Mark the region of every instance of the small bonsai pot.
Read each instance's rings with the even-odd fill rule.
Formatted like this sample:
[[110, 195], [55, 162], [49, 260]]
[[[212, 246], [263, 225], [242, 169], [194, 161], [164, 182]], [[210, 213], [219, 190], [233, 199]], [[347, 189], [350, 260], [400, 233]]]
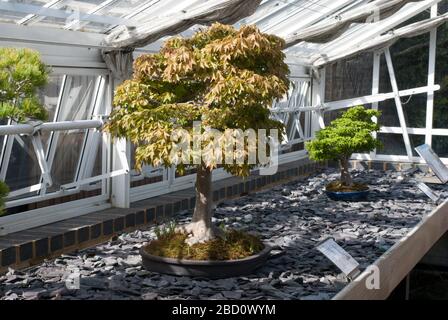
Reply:
[[368, 196], [370, 190], [367, 188], [366, 190], [358, 191], [343, 191], [345, 192], [339, 191], [334, 191], [324, 190], [328, 197], [333, 200], [338, 201], [356, 201], [365, 200]]
[[169, 258], [152, 255], [145, 250], [146, 246], [143, 246], [140, 250], [144, 267], [149, 271], [158, 273], [182, 276], [192, 276], [213, 279], [225, 278], [246, 275], [250, 274], [257, 268], [264, 265], [269, 256], [271, 249], [271, 247], [264, 243], [264, 249], [256, 254], [242, 259], [234, 260], [225, 260], [221, 261], [211, 260], [190, 260]]

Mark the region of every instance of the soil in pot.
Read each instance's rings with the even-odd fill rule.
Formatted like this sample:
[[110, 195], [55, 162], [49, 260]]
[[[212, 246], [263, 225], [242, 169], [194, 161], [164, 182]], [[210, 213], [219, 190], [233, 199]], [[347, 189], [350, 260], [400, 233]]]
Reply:
[[145, 251], [151, 255], [168, 258], [191, 260], [209, 260], [218, 261], [243, 259], [263, 251], [264, 245], [260, 239], [256, 236], [235, 230], [225, 230], [223, 236], [204, 243], [199, 243], [189, 246], [185, 242], [188, 236], [183, 233], [173, 232], [161, 235], [157, 240], [153, 240], [145, 247]]
[[343, 184], [339, 181], [333, 181], [326, 186], [326, 191], [335, 192], [358, 192], [365, 191], [369, 190], [368, 186], [364, 184], [354, 182], [351, 186], [348, 186]]

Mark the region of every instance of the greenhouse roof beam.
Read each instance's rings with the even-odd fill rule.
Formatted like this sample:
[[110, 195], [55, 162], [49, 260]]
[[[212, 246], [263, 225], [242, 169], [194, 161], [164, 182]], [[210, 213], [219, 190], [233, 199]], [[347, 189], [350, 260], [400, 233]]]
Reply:
[[319, 42], [334, 36], [335, 35], [348, 28], [350, 23], [351, 23], [367, 19], [370, 15], [379, 14], [385, 10], [391, 10], [395, 7], [404, 4], [407, 0], [375, 0], [377, 1], [370, 2], [361, 6], [357, 6], [352, 9], [337, 15], [339, 17], [329, 17], [309, 27], [293, 33], [285, 38], [288, 47], [303, 41]]
[[[27, 4], [16, 3], [12, 3], [0, 1], [0, 10], [10, 11], [15, 12], [21, 13], [30, 14], [41, 16], [51, 17], [63, 19], [69, 19], [74, 16], [74, 12], [73, 13], [62, 10], [51, 8], [47, 8], [39, 6]], [[99, 23], [107, 25], [119, 24], [128, 27], [134, 27], [137, 23], [133, 21], [125, 19], [108, 16], [99, 15], [83, 13], [79, 13], [79, 15], [75, 14], [78, 20]]]
[[322, 50], [327, 55], [344, 52], [370, 39], [390, 30], [400, 24], [413, 17], [419, 13], [429, 8], [433, 5], [441, 1], [442, 0], [425, 0], [414, 3], [409, 3], [406, 5], [393, 15], [383, 20], [366, 25], [365, 23], [359, 28], [352, 32], [348, 32], [344, 35], [329, 43], [323, 46]]
[[[291, 55], [295, 55], [304, 63], [315, 67], [319, 67], [330, 62], [344, 58], [359, 50], [365, 43], [371, 41], [371, 39], [379, 36], [413, 17], [419, 13], [427, 9], [442, 0], [424, 0], [413, 3], [408, 3], [392, 15], [384, 19], [377, 22], [365, 24], [359, 24], [351, 27], [336, 39], [321, 45], [313, 43], [302, 42], [290, 48], [287, 52]], [[336, 57], [333, 59], [330, 57]]]
[[[104, 9], [105, 8], [109, 7], [118, 2], [120, 0], [106, 0], [94, 8], [88, 11], [87, 14], [95, 14]], [[64, 26], [64, 29], [71, 29], [76, 30], [80, 28], [80, 20], [78, 19], [76, 19], [68, 23]], [[55, 0], [57, 1], [59, 0]]]
[[[142, 5], [137, 7], [136, 9], [125, 15], [120, 18], [126, 19], [130, 19], [135, 17], [139, 14], [144, 13], [150, 8], [154, 5], [161, 1], [162, 0], [151, 0], [147, 2], [146, 2]], [[106, 29], [104, 32], [106, 34], [113, 30], [117, 27], [119, 27], [119, 25], [115, 25]]]
[[45, 44], [74, 46], [94, 48], [106, 48], [101, 43], [104, 35], [100, 34], [87, 32], [71, 31], [49, 27], [33, 26], [33, 27], [8, 23], [0, 23], [0, 41], [4, 41]]
[[[353, 24], [351, 28], [333, 41], [329, 41], [321, 47], [328, 51], [337, 49], [341, 50], [341, 46], [345, 47], [353, 42], [356, 44], [360, 43], [373, 37], [388, 31], [430, 7], [441, 0], [423, 0], [418, 2], [408, 3], [401, 7], [392, 14], [387, 17], [388, 18], [374, 20], [374, 22], [366, 23], [359, 23]], [[370, 10], [371, 16], [376, 14]], [[383, 7], [387, 7], [387, 2]]]
[[311, 26], [321, 21], [327, 17], [332, 17], [334, 20], [339, 14], [339, 12], [354, 2], [351, 0], [344, 0], [330, 1], [326, 0], [322, 1], [309, 3], [307, 2], [301, 5], [296, 5], [291, 8], [286, 8], [278, 12], [277, 17], [270, 17], [273, 15], [269, 14], [266, 17], [267, 23], [257, 23], [264, 32], [277, 34], [281, 36], [286, 37], [298, 30]]
[[[17, 24], [21, 24], [20, 25], [29, 23], [31, 21], [38, 16], [38, 15], [34, 13], [26, 16], [18, 21], [17, 20]], [[55, 0], [48, 2], [43, 5], [42, 8], [52, 8], [61, 3], [65, 1], [66, 0]]]
[[318, 66], [337, 60], [358, 54], [362, 52], [377, 50], [391, 45], [399, 39], [402, 38], [411, 38], [429, 32], [444, 23], [448, 21], [448, 13], [440, 16], [423, 20], [389, 32], [369, 40], [358, 46], [355, 46], [338, 55], [329, 55], [324, 58], [320, 58], [314, 61], [314, 66]]

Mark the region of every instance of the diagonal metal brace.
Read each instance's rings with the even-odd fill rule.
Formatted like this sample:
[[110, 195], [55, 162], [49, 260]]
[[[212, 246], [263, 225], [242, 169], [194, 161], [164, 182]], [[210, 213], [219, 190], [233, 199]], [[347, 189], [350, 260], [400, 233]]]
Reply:
[[49, 171], [45, 156], [44, 147], [43, 149], [42, 139], [40, 131], [36, 131], [31, 137], [31, 141], [37, 158], [40, 169], [41, 169], [43, 182], [48, 186], [52, 186], [53, 182], [52, 181], [51, 175]]

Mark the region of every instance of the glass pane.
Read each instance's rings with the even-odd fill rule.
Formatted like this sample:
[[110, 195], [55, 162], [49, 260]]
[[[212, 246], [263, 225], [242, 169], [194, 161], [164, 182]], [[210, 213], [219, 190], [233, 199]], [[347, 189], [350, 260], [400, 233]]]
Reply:
[[[9, 186], [11, 190], [15, 190], [27, 187], [40, 182], [41, 171], [31, 142], [31, 138], [23, 135], [20, 140], [14, 139], [10, 157], [5, 181]], [[49, 116], [48, 121], [52, 121], [54, 119], [57, 102], [62, 83], [63, 76], [59, 75], [52, 75], [49, 79], [49, 83], [38, 93], [41, 100], [48, 112]], [[45, 132], [42, 136], [43, 146], [45, 150], [50, 134]], [[1, 138], [1, 144], [3, 144], [3, 135]], [[4, 119], [2, 124], [6, 123]]]
[[[429, 34], [424, 34], [419, 36], [411, 38], [404, 38], [400, 39], [390, 48], [393, 66], [399, 91], [427, 85], [428, 76], [429, 43]], [[392, 91], [388, 70], [388, 69], [384, 55], [381, 56], [380, 79], [380, 93], [387, 93]]]
[[95, 161], [93, 165], [93, 168], [91, 176], [97, 176], [102, 174], [102, 145], [101, 140], [97, 147]]
[[358, 97], [367, 95], [371, 95], [372, 89], [372, 81], [373, 57], [372, 53], [364, 53], [353, 58], [340, 61], [327, 66], [325, 78], [325, 101], [335, 101]]
[[435, 83], [441, 86], [440, 90], [435, 92], [434, 99], [434, 117], [433, 124], [434, 128], [448, 128], [448, 25], [444, 24], [438, 28], [437, 37], [436, 67], [435, 72]]
[[[38, 92], [40, 100], [43, 104], [48, 113], [48, 117], [47, 121], [50, 122], [55, 120], [56, 112], [57, 105], [59, 96], [61, 92], [61, 89], [63, 81], [63, 75], [50, 75], [48, 84], [42, 89]], [[44, 150], [47, 150], [49, 138], [51, 134], [50, 132], [43, 132], [42, 135], [42, 139]]]
[[48, 121], [53, 121], [55, 115], [58, 99], [61, 89], [63, 79], [63, 75], [51, 75], [49, 78], [48, 84], [38, 93], [41, 101], [44, 105], [48, 113]]
[[36, 184], [40, 182], [41, 173], [35, 153], [29, 136], [22, 136], [21, 140], [15, 139], [12, 148], [5, 181], [11, 191], [27, 187]]
[[445, 1], [441, 1], [438, 6], [438, 10], [439, 14], [443, 14], [448, 12], [448, 1], [444, 0]]
[[96, 92], [95, 93], [96, 83], [99, 77], [95, 76], [84, 76], [78, 75], [76, 76], [68, 76], [61, 103], [61, 109], [58, 117], [58, 121], [80, 120], [85, 119], [91, 119], [90, 114], [91, 115]]
[[448, 137], [446, 136], [433, 136], [432, 139], [432, 147], [435, 152], [436, 153], [437, 153], [439, 157], [448, 157]]
[[0, 10], [0, 22], [15, 22], [26, 16], [26, 14], [22, 13], [14, 12], [10, 11]]
[[[327, 126], [334, 120], [341, 116], [347, 109], [342, 109], [338, 110], [328, 111], [324, 113], [324, 122]], [[371, 109], [371, 104], [365, 104], [364, 107], [368, 109]]]
[[[33, 24], [44, 25], [52, 27], [57, 26], [62, 27], [77, 19], [80, 13], [87, 13], [97, 7], [104, 0], [89, 0], [87, 1], [60, 1], [52, 4], [50, 8], [53, 9], [57, 9], [71, 15], [66, 18], [48, 17], [42, 15], [36, 16], [25, 23], [27, 24]], [[46, 1], [33, 1], [25, 0], [24, 2], [32, 5], [41, 6], [45, 5]]]
[[[55, 134], [53, 140], [56, 144], [51, 147], [55, 150], [51, 173], [54, 184], [50, 190], [58, 189], [60, 185], [73, 182], [77, 173], [78, 165], [84, 144], [84, 140], [86, 136], [86, 130], [72, 130], [59, 132]], [[61, 101], [61, 109], [57, 118], [58, 121], [66, 121], [90, 119], [96, 94], [98, 76], [68, 76]]]
[[132, 144], [131, 149], [131, 154], [130, 158], [131, 158], [130, 164], [131, 172], [131, 187], [135, 187], [154, 183], [163, 181], [167, 169], [161, 168], [155, 168], [151, 166], [146, 165], [142, 167], [142, 172], [138, 172], [134, 170], [136, 162], [135, 161], [135, 154], [136, 146]]
[[57, 141], [56, 150], [51, 171], [51, 175], [53, 180], [53, 184], [52, 189], [59, 189], [58, 187], [64, 184], [73, 182], [77, 171], [79, 159], [83, 146], [85, 134], [85, 130], [72, 130], [69, 132], [62, 132], [60, 133]]
[[[406, 39], [400, 39], [390, 48], [398, 89], [402, 90], [425, 86], [427, 85], [428, 77], [429, 41], [429, 34], [424, 34], [417, 37]], [[427, 94], [420, 94], [415, 96], [401, 97], [407, 127], [421, 128], [426, 126], [426, 106]], [[379, 123], [384, 126], [389, 126], [398, 127], [400, 125], [394, 99], [390, 99], [379, 103], [379, 110], [383, 113]], [[380, 64], [380, 84], [379, 89], [380, 93], [388, 93], [392, 91], [388, 69], [384, 55], [382, 54]]]
[[121, 0], [116, 2], [115, 2], [113, 6], [111, 6], [107, 7], [100, 11], [102, 13], [106, 13], [111, 16], [118, 17], [122, 17], [128, 14], [129, 14], [143, 4], [145, 4], [149, 2], [146, 0]]
[[[427, 95], [426, 93], [420, 94], [401, 98], [402, 105], [407, 127], [414, 128], [422, 128], [426, 127], [426, 111]], [[394, 99], [390, 99], [378, 103], [378, 107], [382, 114], [379, 120], [380, 125], [384, 126], [399, 127], [400, 123], [398, 117], [395, 101]]]
[[[377, 154], [390, 155], [401, 155], [406, 156], [407, 154], [402, 134], [397, 134], [379, 133], [377, 136], [383, 145], [382, 148], [377, 149]], [[418, 156], [414, 148], [420, 145], [425, 143], [425, 136], [421, 135], [409, 135], [412, 150], [414, 156]]]

